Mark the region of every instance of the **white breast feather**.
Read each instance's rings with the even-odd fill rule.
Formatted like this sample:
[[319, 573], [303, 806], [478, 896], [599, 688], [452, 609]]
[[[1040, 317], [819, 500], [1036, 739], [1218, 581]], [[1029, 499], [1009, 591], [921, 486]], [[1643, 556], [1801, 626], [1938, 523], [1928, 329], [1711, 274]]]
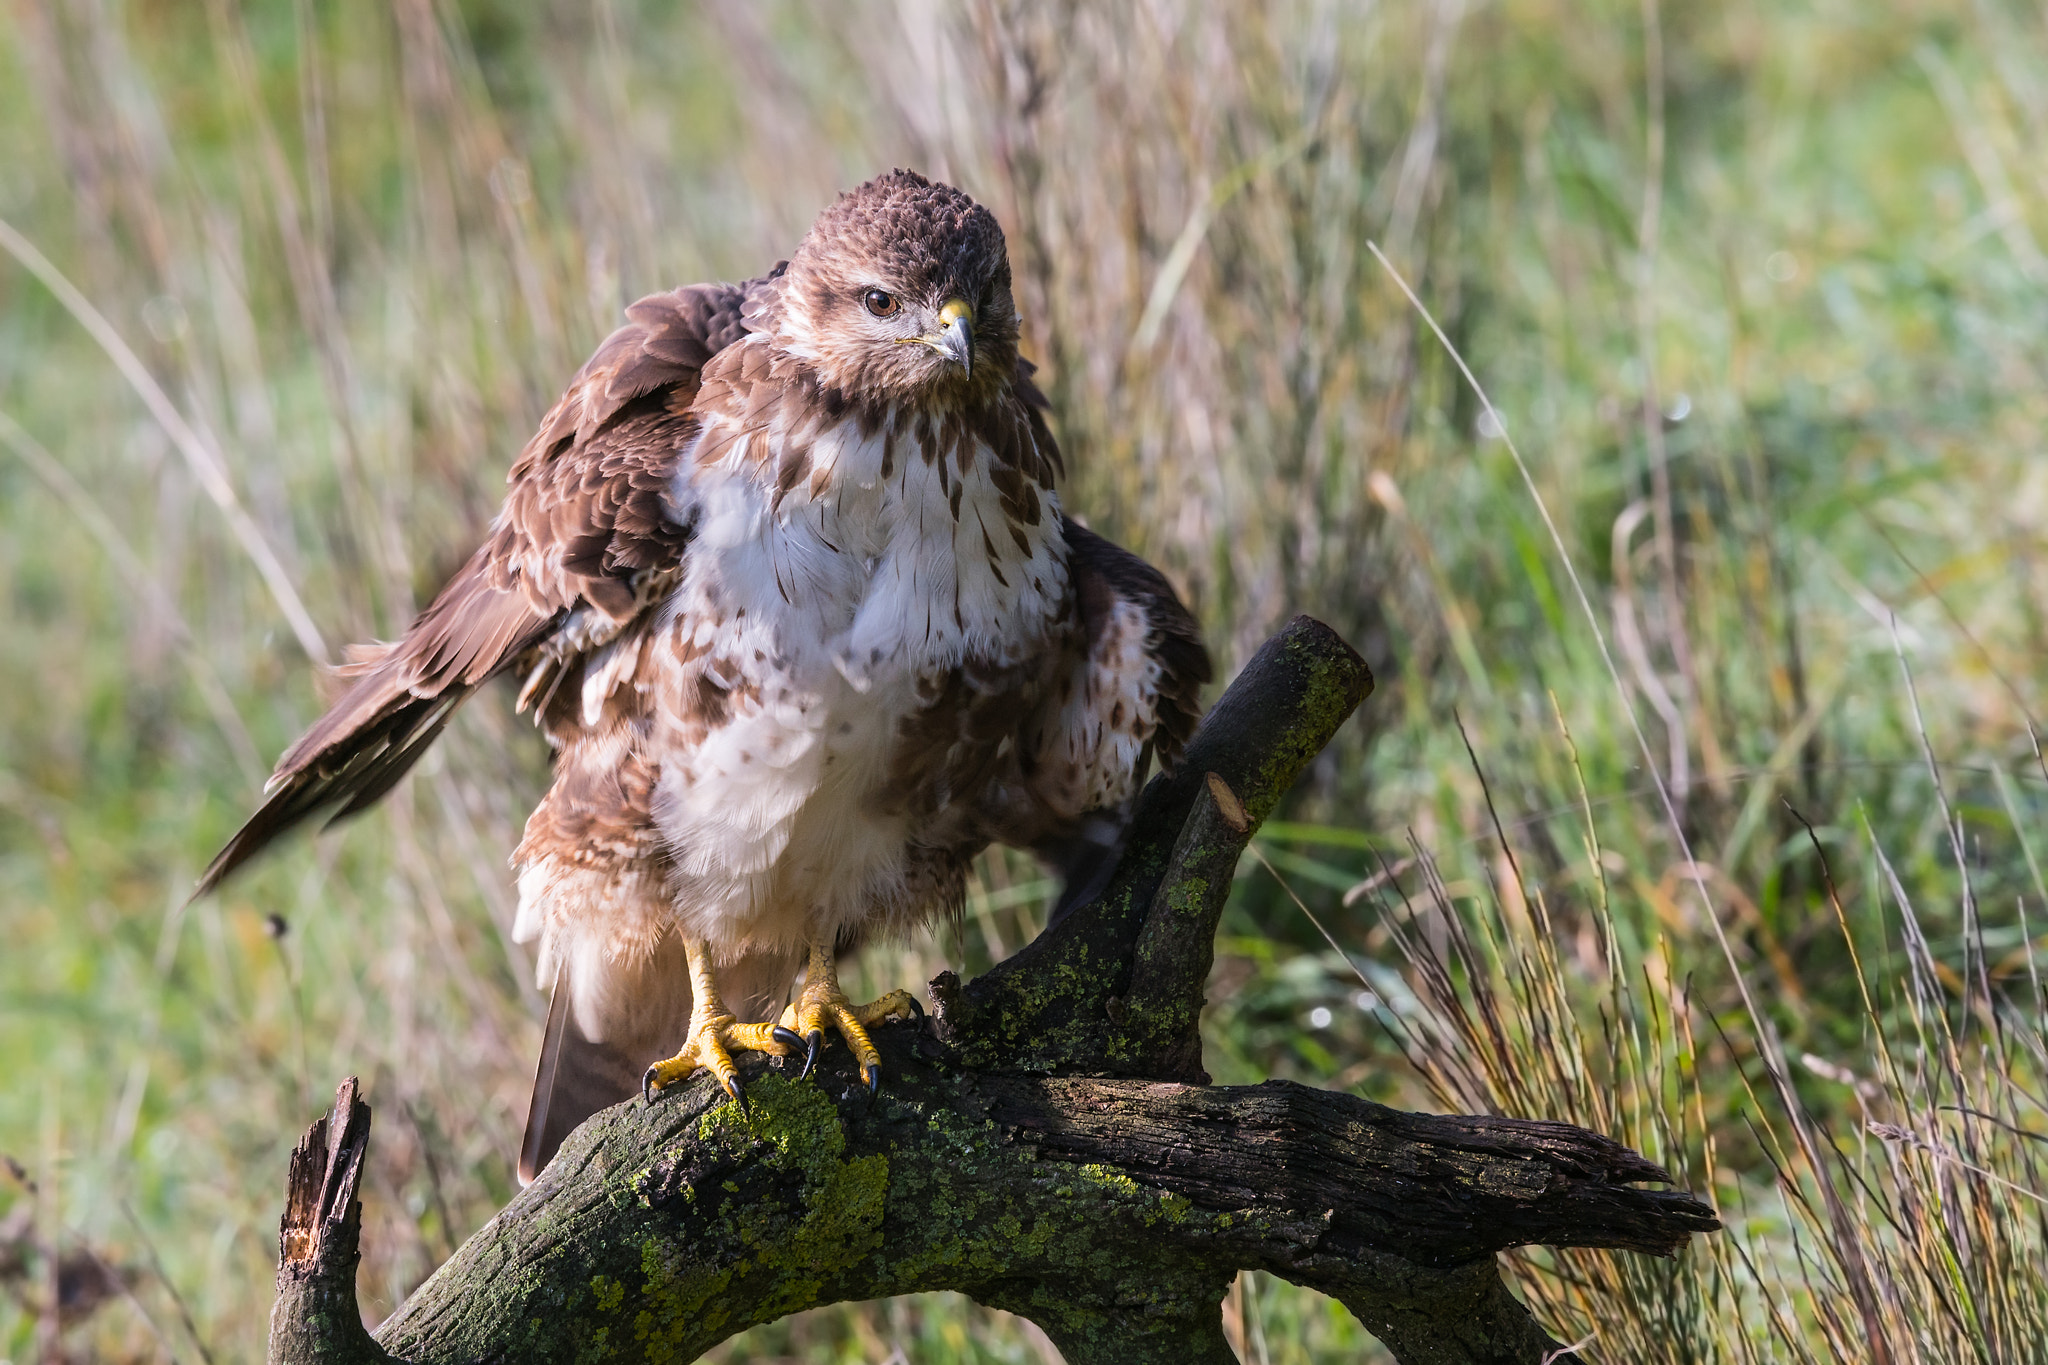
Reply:
[[705, 468], [686, 458], [678, 501], [701, 512], [687, 572], [667, 611], [695, 624], [692, 639], [709, 651], [685, 666], [743, 686], [746, 700], [685, 759], [664, 762], [656, 814], [676, 860], [675, 902], [683, 928], [725, 951], [799, 944], [814, 926], [826, 934], [903, 894], [908, 823], [876, 806], [902, 719], [917, 710], [917, 682], [975, 659], [1011, 662], [1047, 647], [1067, 595], [1064, 548], [1050, 491], [1041, 521], [1018, 547], [987, 472], [994, 456], [979, 448], [952, 479], [962, 490], [957, 521], [946, 482], [899, 429], [892, 471], [883, 478], [884, 433], [864, 438], [852, 422], [808, 436], [813, 474], [775, 503], [771, 479], [780, 457], [774, 429], [733, 441], [718, 464]]

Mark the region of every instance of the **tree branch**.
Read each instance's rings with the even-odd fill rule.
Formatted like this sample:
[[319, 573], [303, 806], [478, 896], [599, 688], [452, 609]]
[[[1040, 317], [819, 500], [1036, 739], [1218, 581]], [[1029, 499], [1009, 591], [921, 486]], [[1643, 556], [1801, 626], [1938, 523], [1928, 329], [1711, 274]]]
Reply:
[[819, 1304], [949, 1288], [1037, 1321], [1074, 1365], [1230, 1362], [1219, 1304], [1237, 1270], [1256, 1267], [1338, 1297], [1405, 1362], [1532, 1363], [1559, 1349], [1501, 1283], [1492, 1254], [1518, 1244], [1606, 1247], [1667, 1256], [1716, 1223], [1712, 1210], [1682, 1192], [1636, 1188], [1669, 1175], [1610, 1139], [1556, 1122], [1400, 1113], [1361, 1099], [1276, 1081], [1255, 1087], [1207, 1087], [1196, 1028], [1216, 924], [1237, 857], [1253, 830], [1371, 686], [1362, 664], [1327, 628], [1301, 618], [1263, 649], [1214, 709], [1178, 772], [1147, 787], [1126, 855], [1108, 890], [1000, 967], [964, 987], [948, 973], [933, 983], [934, 1022], [877, 1029], [886, 1083], [872, 1099], [843, 1049], [830, 1049], [807, 1081], [777, 1059], [746, 1057], [748, 1107], [731, 1105], [708, 1076], [599, 1114], [572, 1135], [540, 1178], [461, 1248], [370, 1340], [352, 1314], [359, 1175], [369, 1116], [349, 1084], [295, 1155], [271, 1350], [273, 1361], [688, 1360], [744, 1328]]
[[389, 1360], [363, 1327], [355, 1294], [361, 1215], [358, 1195], [367, 1148], [372, 1110], [361, 1100], [358, 1078], [349, 1077], [339, 1085], [332, 1114], [316, 1121], [291, 1154], [286, 1209], [281, 1219], [278, 1294], [272, 1313], [270, 1351], [272, 1360], [314, 1359], [348, 1365]]
[[[1235, 866], [1231, 843], [1240, 848], [1373, 687], [1364, 661], [1324, 623], [1299, 615], [1259, 650], [1209, 712], [1174, 772], [1154, 779], [1140, 798], [1123, 859], [1105, 891], [963, 988], [949, 972], [932, 983], [940, 1034], [971, 1066], [1147, 1075], [1166, 1025], [1143, 1021], [1134, 1038], [1114, 1019], [1128, 991], [1135, 947], [1166, 878], [1173, 851], [1212, 773], [1238, 799], [1245, 826], [1216, 837], [1212, 863]], [[1215, 922], [1228, 891], [1229, 877], [1211, 875], [1195, 900], [1178, 907], [1186, 932], [1200, 936], [1199, 953], [1211, 953]], [[1205, 967], [1191, 1001], [1198, 1012]]]

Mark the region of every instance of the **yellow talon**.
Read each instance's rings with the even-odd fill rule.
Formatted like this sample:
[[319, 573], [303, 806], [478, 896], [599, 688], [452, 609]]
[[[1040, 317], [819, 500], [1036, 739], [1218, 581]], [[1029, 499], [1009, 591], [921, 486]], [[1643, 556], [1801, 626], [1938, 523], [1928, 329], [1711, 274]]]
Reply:
[[867, 1031], [868, 1026], [890, 1019], [921, 1017], [924, 1011], [915, 997], [902, 990], [894, 990], [867, 1005], [855, 1005], [838, 985], [835, 956], [825, 941], [812, 941], [804, 984], [797, 1000], [785, 1009], [780, 1024], [809, 1041], [809, 1053], [802, 1075], [808, 1075], [828, 1021], [845, 1041], [860, 1067], [862, 1078], [872, 1091], [879, 1086], [880, 1057]]
[[693, 1007], [688, 1040], [676, 1056], [651, 1064], [643, 1075], [642, 1100], [650, 1105], [656, 1092], [692, 1075], [699, 1067], [710, 1070], [731, 1099], [745, 1108], [746, 1101], [731, 1054], [734, 1049], [788, 1056], [793, 1050], [775, 1036], [777, 1028], [765, 1023], [740, 1023], [723, 1005], [716, 988], [705, 943], [685, 938], [684, 945], [691, 976]]

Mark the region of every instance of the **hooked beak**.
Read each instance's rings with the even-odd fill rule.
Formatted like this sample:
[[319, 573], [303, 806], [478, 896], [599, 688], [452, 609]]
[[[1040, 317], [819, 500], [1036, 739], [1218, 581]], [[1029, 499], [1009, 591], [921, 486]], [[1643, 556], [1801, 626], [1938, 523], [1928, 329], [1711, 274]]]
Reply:
[[973, 355], [972, 306], [956, 297], [946, 302], [938, 314], [942, 329], [938, 337], [928, 343], [949, 359], [960, 365], [964, 373], [971, 373]]

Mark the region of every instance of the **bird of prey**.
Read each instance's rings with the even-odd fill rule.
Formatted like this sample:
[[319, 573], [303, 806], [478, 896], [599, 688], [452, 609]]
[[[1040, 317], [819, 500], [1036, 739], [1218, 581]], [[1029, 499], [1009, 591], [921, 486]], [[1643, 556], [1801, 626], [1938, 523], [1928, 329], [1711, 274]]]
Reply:
[[1067, 875], [1066, 905], [1106, 877], [1133, 797], [1153, 759], [1170, 765], [1192, 729], [1209, 664], [1196, 624], [1161, 573], [1065, 516], [1054, 488], [1064, 468], [1019, 339], [1004, 237], [993, 215], [959, 190], [900, 169], [839, 196], [783, 264], [747, 283], [695, 285], [641, 299], [576, 376], [510, 469], [508, 496], [487, 538], [398, 641], [355, 650], [340, 698], [280, 760], [263, 804], [203, 874], [206, 891], [281, 833], [316, 814], [354, 815], [388, 793], [473, 691], [509, 672], [555, 751], [553, 780], [517, 846], [519, 940], [538, 940], [538, 977], [553, 995], [520, 1164], [530, 1180], [572, 1127], [597, 1109], [708, 1069], [743, 1103], [733, 1052], [814, 1053], [827, 1028], [842, 1037], [872, 1087], [881, 1073], [868, 1027], [920, 1008], [904, 990], [857, 1005], [838, 986], [836, 958], [866, 940], [960, 912], [969, 862], [993, 841], [1035, 851]]

